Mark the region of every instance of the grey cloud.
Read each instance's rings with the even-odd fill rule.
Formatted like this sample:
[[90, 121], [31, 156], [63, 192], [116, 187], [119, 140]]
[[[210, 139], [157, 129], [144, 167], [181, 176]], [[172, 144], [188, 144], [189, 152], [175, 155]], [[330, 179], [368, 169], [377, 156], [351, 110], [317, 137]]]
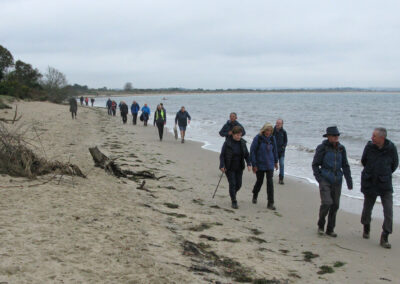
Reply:
[[245, 1], [53, 1], [1, 1], [0, 20], [0, 43], [5, 46], [18, 58], [31, 63], [43, 71], [49, 64], [66, 73], [69, 82], [75, 82], [97, 87], [122, 87], [126, 81], [132, 81], [136, 87], [167, 87], [172, 86], [214, 88], [249, 87], [306, 87], [321, 86], [330, 87], [347, 85], [364, 87], [373, 86], [397, 86], [400, 70], [398, 66], [400, 37], [399, 33], [400, 21], [397, 13], [400, 9], [400, 2], [389, 0], [384, 2], [368, 1]]

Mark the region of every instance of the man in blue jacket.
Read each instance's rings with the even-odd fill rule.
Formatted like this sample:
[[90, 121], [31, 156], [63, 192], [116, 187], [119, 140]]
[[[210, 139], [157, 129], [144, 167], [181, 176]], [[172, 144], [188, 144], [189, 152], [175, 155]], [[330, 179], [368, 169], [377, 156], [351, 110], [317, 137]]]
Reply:
[[133, 101], [133, 103], [131, 105], [131, 111], [133, 118], [133, 125], [136, 125], [137, 123], [137, 118], [138, 112], [140, 109], [140, 108], [139, 104], [135, 101]]
[[364, 149], [361, 162], [364, 167], [361, 176], [361, 190], [364, 195], [364, 204], [362, 213], [361, 222], [364, 226], [363, 238], [369, 239], [370, 227], [372, 211], [377, 198], [379, 195], [381, 200], [383, 208], [384, 218], [380, 243], [382, 247], [390, 249], [391, 245], [388, 241], [388, 236], [392, 233], [393, 219], [393, 197], [392, 174], [398, 167], [399, 163], [396, 145], [386, 138], [387, 132], [385, 128], [376, 128], [373, 132], [371, 140], [367, 144]]
[[181, 138], [181, 143], [184, 143], [184, 139], [187, 125], [189, 123], [190, 125], [191, 117], [187, 111], [186, 111], [184, 106], [182, 106], [180, 112], [179, 110], [176, 114], [175, 121], [175, 125], [178, 124], [180, 130]]
[[334, 230], [336, 223], [336, 216], [339, 206], [342, 183], [342, 176], [344, 175], [349, 190], [352, 190], [353, 186], [350, 168], [348, 161], [345, 147], [339, 143], [339, 129], [335, 126], [327, 127], [326, 134], [322, 135], [327, 138], [316, 149], [316, 150], [312, 164], [313, 173], [319, 185], [321, 201], [321, 204], [319, 212], [318, 231], [320, 235], [324, 235], [325, 219], [328, 214], [328, 222], [326, 232], [327, 235], [333, 237], [338, 237]]
[[240, 126], [241, 127], [243, 131], [242, 133], [242, 137], [245, 136], [246, 133], [244, 128], [237, 120], [237, 115], [235, 112], [231, 112], [233, 113], [230, 113], [230, 118], [222, 128], [219, 133], [220, 135], [221, 136], [226, 138], [231, 135], [232, 135], [232, 131], [233, 127], [238, 126]]

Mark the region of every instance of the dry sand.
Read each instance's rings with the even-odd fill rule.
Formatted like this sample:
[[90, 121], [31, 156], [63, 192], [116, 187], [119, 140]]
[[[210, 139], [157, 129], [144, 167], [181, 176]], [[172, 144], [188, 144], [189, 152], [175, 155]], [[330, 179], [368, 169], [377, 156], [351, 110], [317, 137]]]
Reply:
[[[336, 230], [339, 235], [337, 239], [317, 236], [316, 225], [319, 203], [319, 193], [317, 189], [299, 179], [288, 178], [284, 186], [275, 184], [277, 212], [266, 209], [265, 184], [256, 205], [251, 204], [251, 190], [256, 178], [252, 173], [245, 172], [243, 186], [238, 195], [239, 210], [231, 210], [227, 182], [224, 178], [215, 198], [211, 198], [219, 177], [217, 153], [201, 149], [199, 143], [188, 141], [183, 145], [168, 133], [162, 142], [158, 141], [156, 127], [121, 123], [120, 117], [110, 117], [101, 109], [79, 107], [77, 120], [71, 120], [68, 106], [34, 102], [19, 102], [18, 109], [23, 116], [17, 126], [31, 138], [36, 152], [48, 158], [76, 164], [87, 174], [87, 179], [48, 175], [32, 181], [5, 175], [0, 175], [0, 283], [219, 283], [231, 283], [244, 278], [259, 279], [261, 283], [398, 283], [400, 276], [400, 253], [399, 231], [397, 227], [390, 239], [393, 247], [390, 251], [379, 247], [381, 220], [373, 220], [371, 240], [363, 240], [359, 216], [339, 211]], [[124, 169], [146, 169], [154, 171], [161, 180], [146, 180], [146, 191], [137, 189], [139, 182], [116, 178], [95, 167], [88, 148], [98, 146], [105, 154], [115, 158]], [[318, 274], [322, 265], [333, 266], [337, 260], [345, 264], [330, 274]], [[309, 262], [304, 260], [304, 251], [319, 255]], [[0, 117], [13, 116], [13, 112], [1, 110]], [[378, 203], [375, 210], [382, 210]]]

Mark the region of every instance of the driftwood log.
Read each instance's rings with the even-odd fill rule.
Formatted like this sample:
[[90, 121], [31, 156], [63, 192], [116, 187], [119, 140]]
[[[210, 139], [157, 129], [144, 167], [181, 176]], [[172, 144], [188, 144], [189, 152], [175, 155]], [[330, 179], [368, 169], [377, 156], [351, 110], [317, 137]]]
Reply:
[[97, 146], [88, 149], [95, 163], [95, 166], [99, 167], [103, 169], [110, 174], [115, 176], [119, 178], [121, 177], [130, 179], [136, 181], [139, 179], [159, 179], [163, 177], [156, 177], [154, 173], [146, 170], [140, 171], [135, 171], [122, 169], [115, 161], [116, 160], [111, 159], [105, 155], [99, 150]]

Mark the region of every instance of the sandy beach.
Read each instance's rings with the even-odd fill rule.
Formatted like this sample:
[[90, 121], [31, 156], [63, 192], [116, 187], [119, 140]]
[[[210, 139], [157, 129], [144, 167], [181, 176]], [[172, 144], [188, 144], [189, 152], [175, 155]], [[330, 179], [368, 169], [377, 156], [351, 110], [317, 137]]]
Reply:
[[[275, 182], [276, 211], [268, 210], [264, 184], [257, 205], [251, 203], [251, 191], [255, 182], [255, 175], [245, 171], [242, 189], [238, 195], [239, 210], [231, 210], [226, 177], [222, 181], [214, 200], [212, 195], [219, 179], [218, 154], [201, 148], [201, 144], [189, 140], [183, 145], [167, 132], [163, 141], [159, 142], [156, 127], [131, 124], [131, 116], [123, 126], [120, 116], [111, 117], [101, 108], [79, 107], [77, 119], [72, 121], [68, 106], [39, 102], [17, 102], [21, 119], [16, 125], [30, 140], [34, 151], [47, 159], [75, 163], [86, 174], [87, 178], [72, 177], [63, 175], [47, 175], [34, 180], [0, 175], [0, 283], [235, 283], [239, 282], [274, 283], [396, 283], [400, 277], [398, 266], [400, 262], [400, 231], [397, 225], [389, 238], [393, 249], [387, 250], [379, 247], [382, 219], [373, 219], [370, 240], [363, 240], [360, 215], [339, 211], [336, 230], [338, 238], [317, 235], [317, 217], [320, 200], [317, 188], [300, 179], [288, 178], [283, 186]], [[137, 187], [143, 182], [110, 176], [103, 169], [95, 167], [88, 148], [98, 146], [103, 153], [112, 158], [125, 169], [153, 171], [159, 179], [146, 179], [144, 190]], [[13, 110], [0, 110], [0, 117], [13, 117]], [[322, 265], [333, 268], [333, 273], [320, 274]], [[374, 211], [381, 211], [381, 204], [376, 204]]]

